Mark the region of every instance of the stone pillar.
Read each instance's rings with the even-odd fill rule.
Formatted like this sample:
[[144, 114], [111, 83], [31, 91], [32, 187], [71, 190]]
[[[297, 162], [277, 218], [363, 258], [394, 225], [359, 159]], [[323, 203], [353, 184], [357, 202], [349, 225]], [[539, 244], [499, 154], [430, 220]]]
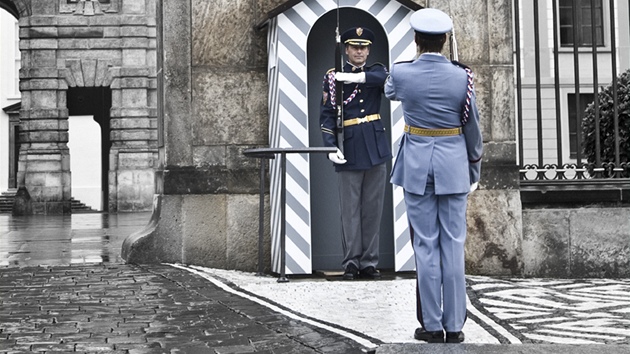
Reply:
[[111, 140], [109, 182], [109, 212], [128, 211], [146, 211], [151, 210], [153, 196], [155, 192], [155, 171], [158, 166], [157, 137], [157, 123], [156, 38], [155, 0], [149, 1], [122, 1], [121, 10], [123, 15], [116, 19], [121, 43], [121, 65], [111, 70], [112, 107], [110, 113]]
[[522, 245], [522, 213], [520, 197], [516, 142], [514, 69], [512, 45], [513, 41], [512, 4], [509, 0], [473, 2], [461, 0], [453, 1], [437, 0], [431, 2], [431, 7], [438, 8], [452, 15], [459, 48], [459, 60], [472, 68], [475, 74], [475, 85], [484, 141], [484, 152], [481, 171], [480, 189], [470, 195], [468, 209], [468, 239], [466, 245], [466, 274], [503, 275], [519, 276], [523, 274]]
[[67, 146], [68, 138], [68, 111], [66, 107], [65, 92], [60, 90], [68, 89], [64, 81], [58, 79], [57, 60], [57, 41], [53, 38], [56, 34], [56, 18], [48, 16], [39, 16], [35, 15], [20, 19], [20, 48], [22, 52], [22, 68], [20, 72], [20, 89], [22, 93], [22, 108], [20, 112], [21, 125], [20, 134], [21, 147], [19, 161], [18, 188], [25, 188], [29, 195], [33, 214], [63, 214], [70, 213], [71, 184], [69, 151]]
[[219, 8], [208, 2], [187, 0], [164, 0], [158, 3], [158, 43], [162, 46], [158, 52], [158, 82], [162, 82], [159, 95], [160, 162], [162, 169], [158, 171], [157, 188], [159, 194], [155, 195], [153, 218], [147, 228], [127, 238], [123, 244], [122, 257], [132, 263], [179, 262], [230, 269], [255, 270], [257, 265], [258, 208], [258, 167], [256, 159], [245, 158], [241, 151], [247, 148], [267, 145], [267, 91], [265, 54], [258, 49], [265, 44], [265, 34], [256, 33], [253, 25], [256, 21], [253, 3], [233, 3]]

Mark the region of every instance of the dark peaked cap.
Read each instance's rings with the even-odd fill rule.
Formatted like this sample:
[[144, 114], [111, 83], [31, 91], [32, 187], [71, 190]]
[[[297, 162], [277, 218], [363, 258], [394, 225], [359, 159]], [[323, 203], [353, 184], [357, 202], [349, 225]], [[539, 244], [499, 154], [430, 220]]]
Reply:
[[341, 39], [342, 43], [351, 45], [362, 46], [366, 46], [371, 45], [374, 41], [374, 35], [372, 31], [364, 27], [354, 27], [347, 30], [341, 35]]

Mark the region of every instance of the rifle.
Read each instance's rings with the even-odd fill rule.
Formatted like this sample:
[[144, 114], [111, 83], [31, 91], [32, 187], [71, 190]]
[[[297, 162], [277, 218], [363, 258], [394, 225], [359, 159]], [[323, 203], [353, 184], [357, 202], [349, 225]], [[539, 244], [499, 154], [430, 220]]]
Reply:
[[[343, 89], [344, 83], [341, 81], [335, 81], [336, 109], [337, 113], [336, 124], [336, 130], [337, 144], [340, 151], [344, 154], [344, 141], [343, 108], [344, 94]], [[336, 37], [335, 60], [335, 73], [343, 72], [343, 64], [342, 46], [339, 28], [339, 6], [337, 1], [337, 20]]]

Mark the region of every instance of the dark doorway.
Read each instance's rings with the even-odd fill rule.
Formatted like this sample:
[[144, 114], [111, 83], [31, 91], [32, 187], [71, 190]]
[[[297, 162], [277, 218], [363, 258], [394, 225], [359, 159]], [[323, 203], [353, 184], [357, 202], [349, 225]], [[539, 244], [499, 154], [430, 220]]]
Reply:
[[[331, 162], [322, 154], [310, 154], [312, 260], [313, 270], [332, 270], [341, 269], [342, 251], [337, 177]], [[309, 136], [310, 146], [322, 146], [322, 139], [319, 124], [319, 110], [322, 91], [322, 83], [325, 72], [334, 67], [335, 35], [337, 16], [336, 9], [324, 15], [315, 23], [308, 37], [307, 56], [309, 119]], [[375, 42], [370, 51], [367, 66], [379, 62], [388, 66], [389, 60], [388, 39], [380, 23], [371, 15], [364, 11], [352, 8], [340, 8], [340, 33], [349, 28], [357, 26], [367, 27], [375, 33]], [[394, 249], [392, 195], [391, 185], [388, 183], [386, 187], [385, 204], [381, 223], [380, 254], [379, 269], [394, 269]], [[391, 133], [389, 128], [391, 124], [390, 101], [383, 97], [381, 108], [381, 116], [387, 129], [389, 141], [391, 142]], [[386, 168], [391, 171], [391, 162]]]
[[103, 211], [108, 211], [109, 189], [108, 177], [109, 167], [109, 154], [111, 146], [110, 133], [110, 111], [112, 103], [111, 100], [111, 89], [108, 87], [73, 87], [68, 89], [67, 94], [67, 105], [70, 116], [81, 116], [86, 115], [93, 116], [94, 121], [98, 123], [100, 127], [101, 137], [101, 154], [100, 158], [101, 168], [101, 183], [102, 205]]

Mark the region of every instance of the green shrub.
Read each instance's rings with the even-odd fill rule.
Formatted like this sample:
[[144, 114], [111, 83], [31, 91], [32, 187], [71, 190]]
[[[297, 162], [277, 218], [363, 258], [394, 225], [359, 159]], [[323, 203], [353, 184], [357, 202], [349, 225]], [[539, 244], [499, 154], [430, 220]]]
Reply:
[[[614, 117], [613, 95], [612, 84], [607, 87], [602, 88], [598, 95], [599, 104], [600, 154], [602, 165], [605, 168], [604, 177], [612, 177], [612, 168], [615, 161], [615, 140]], [[628, 162], [630, 155], [630, 68], [620, 75], [617, 79], [617, 91], [619, 143], [620, 162], [622, 166], [614, 166], [625, 168], [622, 177], [630, 177], [630, 173]], [[591, 175], [596, 162], [596, 146], [595, 117], [594, 102], [588, 105], [582, 122], [583, 144], [584, 155], [588, 162], [589, 168]]]

